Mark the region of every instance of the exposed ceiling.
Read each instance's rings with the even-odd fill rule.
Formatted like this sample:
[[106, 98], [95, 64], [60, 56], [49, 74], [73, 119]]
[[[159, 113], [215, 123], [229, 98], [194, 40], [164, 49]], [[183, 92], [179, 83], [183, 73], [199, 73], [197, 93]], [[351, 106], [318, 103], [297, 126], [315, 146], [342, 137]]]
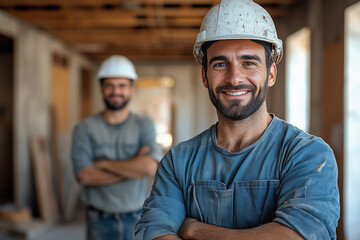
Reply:
[[[55, 36], [67, 44], [95, 61], [99, 61], [112, 54], [122, 54], [133, 60], [147, 61], [160, 60], [168, 61], [173, 60], [193, 60], [192, 49], [195, 39], [200, 27], [202, 19], [210, 8], [220, 2], [220, 0], [90, 0], [0, 0], [0, 9], [5, 11], [38, 27]], [[274, 19], [286, 16], [293, 7], [305, 0], [254, 0], [260, 4], [271, 14]]]

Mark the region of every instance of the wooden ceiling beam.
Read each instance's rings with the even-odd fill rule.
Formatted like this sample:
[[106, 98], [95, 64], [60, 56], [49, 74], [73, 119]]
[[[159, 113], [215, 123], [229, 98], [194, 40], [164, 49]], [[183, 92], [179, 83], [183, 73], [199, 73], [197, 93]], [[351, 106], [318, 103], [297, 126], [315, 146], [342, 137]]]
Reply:
[[[66, 15], [46, 13], [41, 14], [33, 13], [28, 13], [26, 14], [9, 11], [14, 15], [24, 20], [32, 23], [46, 29], [80, 29], [87, 28], [91, 29], [102, 28], [124, 28], [149, 27], [154, 28], [163, 26], [168, 27], [200, 27], [203, 17], [181, 17], [161, 18], [157, 17], [141, 18], [129, 14], [125, 15], [111, 13], [111, 14], [102, 13], [102, 14], [91, 13], [83, 14], [70, 14]], [[287, 9], [268, 8], [269, 13], [274, 17], [278, 17], [285, 16], [287, 12]]]
[[146, 8], [130, 10], [122, 9], [104, 9], [100, 8], [92, 9], [70, 8], [63, 8], [55, 10], [37, 9], [22, 10], [10, 9], [5, 10], [12, 14], [35, 17], [36, 18], [49, 18], [61, 16], [72, 16], [80, 18], [83, 17], [87, 17], [91, 15], [95, 17], [102, 17], [107, 15], [112, 17], [121, 16], [136, 16], [155, 17], [159, 16], [170, 17], [202, 17], [206, 14], [209, 9], [207, 8], [194, 8], [190, 7], [170, 8], [158, 8], [160, 9], [146, 7]]
[[288, 9], [284, 8], [269, 7], [265, 7], [266, 10], [268, 11], [272, 18], [282, 17], [287, 15], [288, 13]]
[[[132, 59], [141, 61], [154, 60], [194, 60], [191, 52], [203, 18], [210, 8], [221, 1], [219, 0], [89, 0], [0, 0], [0, 8], [17, 17], [35, 25], [43, 29], [75, 49], [96, 61], [117, 53], [125, 55]], [[254, 0], [259, 4], [263, 5], [273, 18], [287, 16], [289, 10], [304, 0]]]
[[[24, 20], [32, 23], [46, 29], [67, 29], [71, 28], [75, 29], [90, 28], [88, 29], [105, 28], [134, 28], [139, 26], [156, 27], [163, 25], [171, 27], [200, 27], [202, 21], [202, 17], [175, 17], [159, 19], [158, 17], [140, 18], [129, 14], [125, 15], [109, 14], [100, 14], [88, 13], [86, 17], [85, 14], [70, 15], [43, 14], [44, 15], [33, 13], [24, 14], [16, 12], [10, 12], [10, 13]], [[45, 16], [49, 15], [49, 17]]]
[[295, 4], [299, 2], [299, 0], [255, 0], [253, 1], [261, 5], [272, 4], [285, 4], [289, 5], [291, 4]]
[[123, 31], [117, 30], [98, 29], [94, 30], [57, 30], [55, 31], [49, 30], [50, 33], [60, 38], [65, 42], [70, 44], [75, 43], [103, 43], [101, 42], [110, 43], [108, 42], [131, 43], [145, 41], [149, 41], [153, 39], [158, 39], [164, 41], [195, 41], [196, 35], [197, 37], [198, 30], [188, 29], [168, 29], [164, 31], [154, 29], [137, 31]]
[[174, 5], [190, 5], [194, 4], [199, 5], [214, 5], [220, 2], [220, 0], [180, 0], [182, 1], [176, 0], [117, 0], [75, 0], [77, 1], [71, 0], [38, 0], [0, 0], [0, 7], [6, 7], [29, 6], [34, 6], [38, 7], [54, 5], [52, 6], [87, 6], [87, 7], [91, 6], [98, 7], [98, 6], [111, 5], [116, 6], [121, 5], [128, 4], [128, 6], [136, 6], [136, 4], [150, 4], [161, 5], [165, 4]]
[[190, 61], [194, 61], [195, 64], [195, 61], [192, 52], [188, 53], [183, 52], [181, 53], [174, 54], [170, 54], [164, 51], [164, 52], [139, 54], [139, 52], [133, 53], [128, 52], [124, 51], [113, 51], [108, 53], [92, 54], [84, 54], [95, 61], [101, 61], [106, 58], [112, 55], [117, 54], [126, 56], [133, 61], [181, 61], [185, 60]]

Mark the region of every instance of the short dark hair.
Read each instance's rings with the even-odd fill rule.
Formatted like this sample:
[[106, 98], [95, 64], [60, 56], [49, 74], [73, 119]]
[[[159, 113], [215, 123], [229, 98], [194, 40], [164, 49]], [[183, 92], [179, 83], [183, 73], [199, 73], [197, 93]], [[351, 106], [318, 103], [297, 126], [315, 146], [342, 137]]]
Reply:
[[[266, 64], [267, 72], [267, 77], [269, 74], [271, 65], [273, 64], [273, 61], [271, 52], [272, 48], [272, 44], [264, 41], [256, 40], [251, 40], [263, 46], [265, 51]], [[209, 42], [205, 42], [201, 47], [201, 49], [203, 53], [202, 65], [204, 69], [205, 73], [205, 77], [207, 77], [206, 73], [207, 71], [207, 51], [210, 46], [216, 42], [217, 41], [207, 41]]]

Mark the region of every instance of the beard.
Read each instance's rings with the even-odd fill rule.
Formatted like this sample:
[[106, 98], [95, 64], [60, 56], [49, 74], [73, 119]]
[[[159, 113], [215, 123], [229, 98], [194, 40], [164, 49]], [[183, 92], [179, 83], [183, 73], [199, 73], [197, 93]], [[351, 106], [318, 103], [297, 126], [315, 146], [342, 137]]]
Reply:
[[[105, 104], [107, 109], [110, 110], [114, 111], [121, 110], [129, 103], [130, 99], [131, 98], [127, 98], [127, 100], [122, 94], [121, 96], [123, 99], [123, 101], [119, 103], [113, 103], [111, 102], [106, 98], [104, 96], [103, 100]], [[113, 97], [116, 95], [110, 95], [107, 97], [111, 98], [109, 97]]]
[[[253, 94], [251, 99], [249, 103], [245, 106], [241, 106], [240, 100], [233, 100], [230, 105], [231, 106], [226, 107], [221, 101], [218, 96], [219, 96], [220, 91], [229, 90], [240, 90], [245, 88], [250, 89], [252, 93], [255, 93], [256, 88], [252, 85], [248, 85], [240, 84], [236, 86], [228, 85], [220, 86], [215, 89], [216, 93], [208, 87], [208, 91], [210, 99], [213, 104], [220, 113], [226, 118], [230, 120], [242, 120], [247, 118], [253, 114], [261, 107], [265, 100], [269, 88], [268, 85], [268, 79], [265, 83], [260, 89], [257, 95]], [[209, 87], [209, 82], [208, 85]]]

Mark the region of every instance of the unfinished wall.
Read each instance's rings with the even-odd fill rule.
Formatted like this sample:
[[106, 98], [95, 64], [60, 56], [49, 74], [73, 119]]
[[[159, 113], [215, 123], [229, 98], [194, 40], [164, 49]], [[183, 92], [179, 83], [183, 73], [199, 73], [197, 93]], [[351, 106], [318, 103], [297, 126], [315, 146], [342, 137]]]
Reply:
[[[13, 17], [0, 10], [0, 33], [13, 39], [15, 43], [14, 78], [14, 161], [15, 172], [14, 174], [15, 190], [15, 200], [18, 206], [27, 206], [32, 205], [32, 200], [34, 197], [34, 190], [32, 172], [32, 165], [30, 155], [30, 140], [33, 135], [44, 135], [48, 140], [50, 133], [50, 113], [49, 109], [50, 105], [51, 72], [52, 54], [55, 52], [59, 52], [67, 56], [69, 60], [70, 82], [70, 103], [68, 107], [69, 111], [69, 130], [78, 121], [77, 104], [72, 104], [78, 100], [77, 95], [79, 77], [78, 73], [83, 65], [93, 68], [93, 65], [74, 51], [70, 50], [64, 45], [52, 37], [37, 29], [32, 27]], [[68, 156], [71, 132], [69, 131], [63, 139], [60, 151], [62, 161], [66, 167], [70, 161]]]

